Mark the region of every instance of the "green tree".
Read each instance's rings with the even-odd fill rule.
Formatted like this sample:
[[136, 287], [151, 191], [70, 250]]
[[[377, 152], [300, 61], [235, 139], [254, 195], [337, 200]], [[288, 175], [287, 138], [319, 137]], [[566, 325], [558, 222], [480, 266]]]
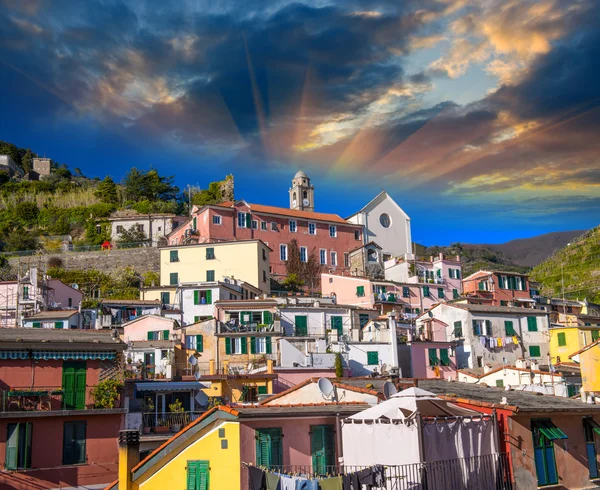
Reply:
[[306, 285], [312, 293], [320, 286], [320, 276], [322, 269], [314, 248], [307, 257], [306, 263], [302, 261], [299, 247], [296, 239], [292, 239], [288, 245], [288, 259], [286, 262], [286, 268], [287, 278], [283, 281], [283, 285], [288, 289], [293, 286], [297, 288]]
[[15, 210], [15, 214], [17, 218], [26, 223], [30, 224], [36, 221], [39, 214], [39, 209], [34, 202], [21, 202], [16, 205]]
[[134, 167], [127, 172], [123, 183], [125, 189], [126, 199], [134, 201], [138, 201], [146, 199], [152, 201], [162, 200], [167, 201], [176, 199], [179, 192], [179, 188], [173, 184], [174, 176], [167, 177], [159, 175], [156, 170], [151, 170], [147, 172], [141, 171]]
[[112, 180], [110, 176], [106, 176], [104, 180], [99, 184], [94, 194], [102, 201], [106, 203], [116, 204], [118, 201], [117, 187], [113, 180]]
[[21, 227], [16, 227], [3, 238], [4, 246], [5, 250], [10, 251], [23, 251], [36, 250], [38, 247], [37, 237], [31, 232]]
[[147, 236], [142, 230], [138, 230], [134, 224], [128, 230], [124, 229], [119, 235], [118, 240], [119, 244], [132, 244], [142, 242], [147, 240]]
[[33, 158], [34, 156], [30, 149], [27, 149], [23, 155], [21, 157], [21, 166], [24, 171], [24, 172], [28, 173], [29, 172], [33, 169]]
[[334, 364], [336, 376], [338, 378], [342, 378], [344, 373], [343, 368], [342, 357], [341, 353], [337, 352], [336, 351]]
[[218, 204], [222, 202], [221, 193], [221, 187], [219, 182], [211, 182], [208, 188], [200, 191], [194, 194], [192, 198], [192, 204], [202, 206], [213, 204]]

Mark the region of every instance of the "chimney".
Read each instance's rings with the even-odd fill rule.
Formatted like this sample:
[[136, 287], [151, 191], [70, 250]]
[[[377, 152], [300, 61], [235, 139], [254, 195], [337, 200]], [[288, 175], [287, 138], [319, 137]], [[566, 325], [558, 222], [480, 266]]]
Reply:
[[440, 260], [443, 260], [444, 258], [444, 256], [442, 252], [440, 252], [438, 256], [439, 261]]
[[531, 370], [539, 370], [539, 362], [537, 360], [533, 360], [532, 358], [531, 363]]
[[491, 365], [487, 364], [485, 364], [484, 367], [484, 374], [490, 373], [488, 372], [492, 371], [492, 369]]
[[139, 432], [135, 430], [121, 430], [119, 434], [119, 465], [118, 469], [119, 489], [122, 490], [133, 490], [132, 477], [132, 468], [139, 463], [140, 458], [139, 445], [140, 447]]
[[515, 362], [515, 367], [523, 369], [527, 368], [526, 367], [526, 363], [525, 359], [517, 359]]
[[460, 255], [456, 255], [456, 261], [460, 262], [461, 258], [461, 257]]

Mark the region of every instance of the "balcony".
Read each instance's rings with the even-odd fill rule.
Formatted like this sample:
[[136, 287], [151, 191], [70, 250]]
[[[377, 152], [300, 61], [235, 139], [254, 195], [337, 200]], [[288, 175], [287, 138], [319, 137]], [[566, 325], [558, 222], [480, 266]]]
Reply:
[[176, 364], [174, 367], [177, 376], [188, 377], [195, 377], [198, 372], [200, 377], [198, 380], [200, 381], [218, 378], [220, 379], [233, 378], [245, 376], [263, 376], [265, 375], [274, 376], [272, 370], [269, 370], [269, 360], [275, 365], [277, 356], [276, 354], [253, 354], [254, 358], [245, 363], [231, 363], [225, 360], [220, 366], [213, 361], [203, 363], [199, 363], [194, 366], [187, 364]]
[[280, 321], [277, 320], [269, 324], [262, 324], [253, 322], [245, 324], [241, 324], [236, 320], [232, 320], [228, 322], [217, 321], [217, 335], [221, 334], [245, 334], [249, 333], [279, 335], [283, 335], [283, 330]]
[[154, 433], [157, 434], [169, 434], [175, 432], [179, 432], [179, 430], [195, 420], [203, 414], [203, 411], [186, 411], [182, 412], [142, 412], [142, 430], [144, 434]]
[[76, 410], [97, 411], [115, 410], [122, 411], [122, 401], [120, 396], [109, 406], [100, 405], [94, 396], [94, 387], [87, 387], [83, 390], [67, 391], [60, 387], [38, 387], [34, 388], [24, 387], [13, 387], [0, 391], [0, 412], [4, 414], [11, 413], [17, 415], [26, 412], [51, 415], [51, 412]]

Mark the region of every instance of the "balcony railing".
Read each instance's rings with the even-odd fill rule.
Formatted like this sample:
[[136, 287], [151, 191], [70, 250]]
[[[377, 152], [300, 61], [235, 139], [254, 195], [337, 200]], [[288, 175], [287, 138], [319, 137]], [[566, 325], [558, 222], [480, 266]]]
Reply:
[[201, 411], [186, 411], [182, 412], [142, 412], [142, 424], [143, 432], [146, 433], [152, 432], [157, 433], [177, 432], [201, 416], [205, 412]]
[[284, 334], [279, 320], [269, 324], [265, 324], [253, 322], [245, 324], [240, 324], [236, 319], [228, 322], [217, 321], [217, 334], [253, 333], [258, 333], [278, 335]]
[[255, 360], [250, 360], [246, 363], [231, 363], [228, 365], [215, 365], [214, 369], [212, 372], [209, 363], [199, 363], [194, 366], [187, 364], [182, 364], [178, 363], [174, 365], [175, 371], [178, 376], [193, 376], [199, 373], [201, 382], [203, 377], [210, 376], [220, 376], [224, 377], [266, 373], [267, 369], [266, 360], [272, 360], [276, 362], [277, 355], [273, 354], [256, 354]]
[[112, 408], [122, 408], [122, 401], [120, 396], [113, 401], [112, 406], [99, 405], [100, 403], [94, 396], [94, 391], [95, 387], [86, 387], [85, 390], [65, 390], [60, 387], [37, 387], [33, 388], [23, 387], [12, 387], [9, 389], [0, 391], [0, 398], [1, 404], [0, 408], [2, 412], [37, 412], [71, 410], [94, 410]]

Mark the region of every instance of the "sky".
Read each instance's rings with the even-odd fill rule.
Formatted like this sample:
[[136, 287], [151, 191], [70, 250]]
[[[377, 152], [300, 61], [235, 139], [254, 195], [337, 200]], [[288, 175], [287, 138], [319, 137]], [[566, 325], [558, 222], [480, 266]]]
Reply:
[[81, 170], [88, 176], [121, 178], [131, 166], [175, 176], [178, 186], [207, 184], [234, 173], [236, 198], [263, 204], [289, 206], [288, 188], [297, 169], [305, 170], [315, 186], [315, 211], [352, 215], [384, 188], [411, 217], [413, 240], [422, 244], [497, 243], [553, 231], [587, 229], [600, 223], [600, 2], [593, 0], [304, 0], [182, 0], [175, 2], [132, 0], [0, 0], [0, 89], [1, 99], [0, 138]]

